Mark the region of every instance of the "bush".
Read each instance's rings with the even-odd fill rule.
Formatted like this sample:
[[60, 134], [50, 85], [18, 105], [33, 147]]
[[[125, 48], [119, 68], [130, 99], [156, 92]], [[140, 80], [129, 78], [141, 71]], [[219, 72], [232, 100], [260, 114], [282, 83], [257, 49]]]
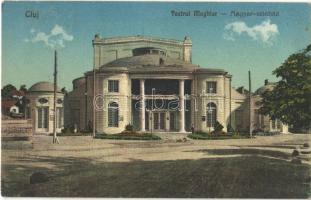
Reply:
[[220, 135], [204, 133], [205, 132], [197, 132], [193, 134], [188, 134], [190, 135], [186, 136], [192, 139], [210, 140], [214, 140], [227, 139], [242, 139], [249, 138], [249, 136], [239, 135], [235, 133], [236, 134], [228, 134], [224, 132]]
[[121, 133], [117, 134], [113, 134], [99, 133], [101, 134], [96, 134], [95, 138], [100, 139], [107, 139], [124, 140], [161, 140], [161, 138], [155, 135], [149, 133], [145, 133], [139, 134], [141, 133], [131, 134], [125, 134]]
[[229, 123], [227, 127], [227, 132], [232, 132], [230, 133], [234, 132], [234, 129], [233, 128]]
[[125, 130], [123, 131], [119, 134], [124, 135], [138, 135], [141, 134], [134, 131], [131, 131]]
[[222, 130], [224, 127], [225, 126], [221, 125], [217, 120], [214, 126], [214, 127], [215, 132], [222, 132]]
[[64, 134], [66, 134], [73, 133], [73, 132], [70, 128], [66, 127], [62, 129], [61, 128], [61, 133]]
[[128, 123], [125, 127], [125, 131], [133, 131], [134, 128], [133, 125], [129, 124]]

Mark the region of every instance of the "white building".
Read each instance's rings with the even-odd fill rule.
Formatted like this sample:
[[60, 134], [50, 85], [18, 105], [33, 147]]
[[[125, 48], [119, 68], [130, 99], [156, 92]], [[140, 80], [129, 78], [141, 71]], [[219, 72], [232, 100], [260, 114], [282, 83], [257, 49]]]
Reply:
[[[29, 99], [29, 103], [26, 109], [26, 116], [32, 119], [33, 129], [35, 133], [41, 133], [46, 134], [53, 133], [54, 111], [54, 84], [47, 82], [39, 82], [30, 87], [26, 95], [26, 98]], [[57, 125], [57, 132], [60, 132], [63, 127], [64, 122], [63, 105], [64, 95], [58, 88], [57, 93], [56, 109]]]

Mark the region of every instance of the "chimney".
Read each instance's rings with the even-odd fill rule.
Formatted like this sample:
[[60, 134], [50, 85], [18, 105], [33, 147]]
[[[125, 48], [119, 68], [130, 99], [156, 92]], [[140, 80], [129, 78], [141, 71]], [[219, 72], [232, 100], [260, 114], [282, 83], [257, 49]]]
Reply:
[[265, 85], [269, 84], [268, 83], [268, 79], [265, 79], [264, 84]]

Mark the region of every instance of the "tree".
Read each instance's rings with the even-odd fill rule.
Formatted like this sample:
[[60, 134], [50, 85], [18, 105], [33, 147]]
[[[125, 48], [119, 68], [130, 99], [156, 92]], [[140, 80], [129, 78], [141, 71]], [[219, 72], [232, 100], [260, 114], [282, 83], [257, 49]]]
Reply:
[[25, 84], [23, 84], [22, 86], [21, 84], [19, 91], [21, 91], [25, 93], [28, 91], [28, 90]]
[[307, 48], [297, 53], [290, 55], [281, 66], [274, 70], [272, 73], [282, 80], [278, 81], [272, 91], [267, 91], [263, 93], [262, 98], [261, 104], [260, 113], [268, 115], [273, 119], [277, 118], [278, 119], [287, 124], [292, 125], [294, 129], [307, 129], [311, 128], [311, 53], [311, 44]]
[[12, 92], [16, 90], [16, 87], [10, 84], [8, 84], [4, 86], [1, 90], [1, 96], [3, 99], [7, 99], [12, 98]]

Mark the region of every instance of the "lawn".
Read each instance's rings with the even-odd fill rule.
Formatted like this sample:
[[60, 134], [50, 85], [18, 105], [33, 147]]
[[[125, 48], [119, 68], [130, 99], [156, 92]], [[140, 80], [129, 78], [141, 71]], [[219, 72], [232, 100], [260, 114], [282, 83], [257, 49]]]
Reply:
[[212, 135], [212, 134], [197, 132], [199, 133], [191, 133], [186, 136], [192, 139], [205, 140], [214, 140], [231, 139], [242, 139], [251, 138], [247, 135], [232, 134], [228, 134]]
[[107, 139], [124, 140], [161, 140], [161, 138], [153, 134], [149, 133], [145, 133], [141, 134], [137, 133], [126, 134], [122, 133], [116, 134], [112, 134], [98, 133], [100, 134], [96, 134], [95, 138], [98, 139]]

